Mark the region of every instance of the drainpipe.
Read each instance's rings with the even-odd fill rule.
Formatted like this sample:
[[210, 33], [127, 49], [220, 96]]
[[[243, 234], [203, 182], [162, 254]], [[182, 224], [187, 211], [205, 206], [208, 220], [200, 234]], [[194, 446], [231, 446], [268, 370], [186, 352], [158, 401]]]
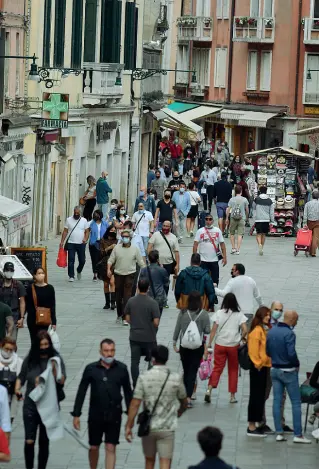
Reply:
[[294, 108], [294, 114], [296, 115], [297, 111], [298, 101], [299, 79], [299, 74], [300, 76], [299, 69], [300, 56], [301, 36], [301, 26], [302, 4], [302, 0], [299, 0], [298, 21], [298, 29], [297, 48], [296, 69], [296, 78], [295, 87]]
[[226, 102], [230, 104], [231, 98], [232, 76], [233, 54], [233, 24], [234, 20], [236, 3], [235, 0], [232, 0], [231, 8], [231, 12], [229, 22], [230, 26], [229, 45], [229, 50], [228, 71], [228, 81], [227, 85]]

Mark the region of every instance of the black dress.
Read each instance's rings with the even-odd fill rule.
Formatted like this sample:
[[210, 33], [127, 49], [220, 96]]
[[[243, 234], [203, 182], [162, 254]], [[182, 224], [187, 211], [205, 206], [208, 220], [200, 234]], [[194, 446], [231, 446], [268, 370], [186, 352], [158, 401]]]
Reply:
[[[48, 284], [48, 285], [41, 287], [35, 285], [35, 287], [37, 298], [37, 306], [42, 307], [50, 308], [51, 314], [52, 325], [56, 325], [56, 312], [55, 291], [52, 285]], [[48, 326], [36, 326], [36, 313], [32, 293], [32, 287], [30, 284], [27, 290], [26, 302], [27, 322], [28, 327], [30, 335], [31, 342], [33, 341], [38, 331], [43, 330], [48, 330]]]

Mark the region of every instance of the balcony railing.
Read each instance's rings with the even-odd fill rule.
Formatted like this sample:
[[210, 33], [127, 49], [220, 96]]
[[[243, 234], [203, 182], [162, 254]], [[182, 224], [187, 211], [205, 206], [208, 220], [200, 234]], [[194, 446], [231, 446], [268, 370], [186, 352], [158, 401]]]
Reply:
[[123, 96], [122, 85], [115, 85], [119, 71], [124, 67], [118, 64], [88, 63], [86, 62], [82, 65], [85, 70], [83, 76], [83, 106], [109, 106], [113, 104], [117, 104]]
[[234, 17], [233, 30], [233, 41], [241, 42], [262, 43], [273, 43], [275, 36], [275, 18], [273, 17], [265, 18], [267, 17]]
[[199, 82], [199, 83], [192, 84], [191, 82], [190, 87], [190, 92], [191, 96], [193, 96], [204, 97], [206, 92], [207, 90], [208, 92], [209, 87], [204, 85]]
[[319, 18], [304, 18], [303, 20], [304, 32], [304, 44], [318, 44], [319, 46]]
[[197, 41], [207, 42], [211, 42], [212, 40], [213, 21], [211, 17], [187, 16], [183, 16], [178, 18], [177, 17], [177, 21], [178, 33], [177, 31], [178, 42], [187, 42], [192, 40]]

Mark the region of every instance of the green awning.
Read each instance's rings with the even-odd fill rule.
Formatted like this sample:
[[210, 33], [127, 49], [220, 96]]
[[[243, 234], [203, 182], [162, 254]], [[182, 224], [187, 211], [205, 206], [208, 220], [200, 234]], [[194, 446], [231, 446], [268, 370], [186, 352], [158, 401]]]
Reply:
[[196, 108], [199, 107], [199, 104], [193, 104], [175, 101], [167, 106], [168, 109], [176, 113], [182, 113]]

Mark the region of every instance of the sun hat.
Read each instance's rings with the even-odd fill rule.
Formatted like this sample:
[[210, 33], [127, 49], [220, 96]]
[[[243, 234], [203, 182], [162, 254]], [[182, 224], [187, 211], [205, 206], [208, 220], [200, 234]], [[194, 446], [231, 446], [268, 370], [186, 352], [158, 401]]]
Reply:
[[284, 204], [285, 208], [290, 209], [294, 208], [295, 204], [295, 200], [291, 195], [287, 195], [285, 198]]
[[285, 201], [282, 197], [278, 197], [277, 200], [276, 204], [276, 208], [284, 208]]

